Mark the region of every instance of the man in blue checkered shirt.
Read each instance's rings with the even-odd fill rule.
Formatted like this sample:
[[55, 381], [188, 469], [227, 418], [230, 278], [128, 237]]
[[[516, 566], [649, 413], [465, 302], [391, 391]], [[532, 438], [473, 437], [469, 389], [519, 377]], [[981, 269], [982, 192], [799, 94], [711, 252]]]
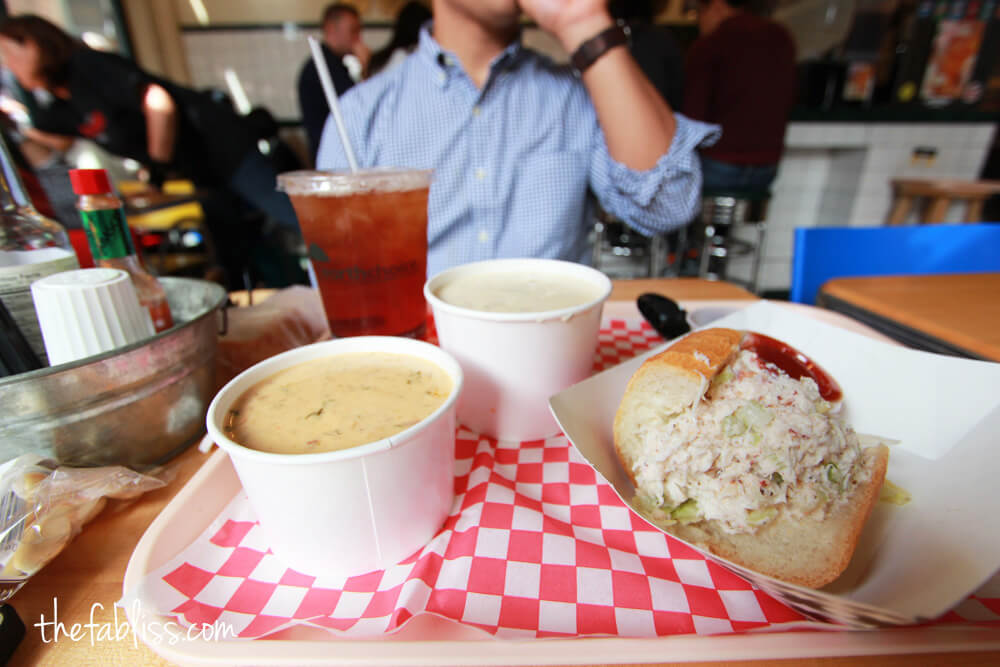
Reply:
[[[499, 257], [542, 257], [587, 261], [587, 235], [593, 220], [588, 187], [604, 208], [648, 236], [678, 228], [694, 218], [700, 197], [701, 175], [696, 148], [717, 139], [718, 129], [674, 113], [642, 73], [615, 31], [604, 0], [433, 0], [434, 20], [423, 28], [418, 49], [399, 66], [351, 89], [341, 101], [345, 123], [360, 166], [390, 166], [434, 169], [428, 212], [428, 277], [460, 263]], [[583, 69], [577, 74], [520, 45], [521, 10], [562, 44]], [[333, 120], [328, 118], [317, 160], [318, 168], [347, 169], [347, 163]]]

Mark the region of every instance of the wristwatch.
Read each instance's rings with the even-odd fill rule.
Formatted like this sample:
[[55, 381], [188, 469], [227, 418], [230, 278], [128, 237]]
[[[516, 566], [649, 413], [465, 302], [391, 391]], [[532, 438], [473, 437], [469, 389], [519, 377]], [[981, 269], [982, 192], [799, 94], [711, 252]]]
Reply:
[[608, 51], [613, 48], [622, 45], [628, 45], [630, 38], [630, 29], [624, 21], [618, 20], [615, 25], [608, 28], [582, 43], [573, 53], [570, 58], [570, 63], [576, 75], [580, 76], [589, 67]]

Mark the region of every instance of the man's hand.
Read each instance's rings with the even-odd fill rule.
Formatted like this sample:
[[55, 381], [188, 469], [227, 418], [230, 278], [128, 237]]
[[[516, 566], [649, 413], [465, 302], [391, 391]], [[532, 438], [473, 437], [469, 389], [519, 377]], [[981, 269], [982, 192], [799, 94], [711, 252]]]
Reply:
[[519, 0], [522, 10], [542, 28], [556, 37], [568, 53], [572, 53], [586, 40], [595, 36], [603, 30], [613, 25], [613, 21], [607, 10], [606, 0]]
[[351, 49], [351, 53], [356, 57], [357, 57], [362, 67], [362, 77], [367, 76], [370, 61], [372, 53], [370, 49], [359, 36], [352, 44]]
[[[593, 103], [611, 158], [637, 171], [651, 169], [669, 151], [676, 126], [672, 111], [638, 66], [626, 47], [620, 46], [609, 50], [584, 72], [581, 78]], [[614, 24], [606, 6], [606, 0], [518, 0], [522, 10], [542, 28], [555, 36], [569, 55], [573, 54], [580, 45]]]

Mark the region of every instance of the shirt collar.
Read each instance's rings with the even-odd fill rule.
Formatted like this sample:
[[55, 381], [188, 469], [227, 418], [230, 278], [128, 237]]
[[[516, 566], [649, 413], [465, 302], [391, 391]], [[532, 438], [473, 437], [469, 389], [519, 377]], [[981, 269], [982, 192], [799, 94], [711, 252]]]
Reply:
[[[429, 21], [420, 29], [419, 42], [417, 50], [418, 56], [436, 72], [442, 75], [437, 78], [442, 85], [451, 77], [464, 72], [461, 67], [459, 59], [453, 52], [443, 49], [432, 36], [433, 21]], [[524, 52], [520, 32], [517, 36], [501, 53], [496, 56], [490, 64], [491, 78], [503, 68], [513, 66]]]

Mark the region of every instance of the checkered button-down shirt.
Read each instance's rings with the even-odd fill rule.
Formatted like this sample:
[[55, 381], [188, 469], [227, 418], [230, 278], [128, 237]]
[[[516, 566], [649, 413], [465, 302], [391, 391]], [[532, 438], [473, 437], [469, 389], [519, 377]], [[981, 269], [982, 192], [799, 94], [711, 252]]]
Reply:
[[[647, 235], [664, 232], [687, 223], [696, 212], [702, 178], [695, 148], [718, 137], [718, 128], [677, 115], [677, 129], [668, 153], [649, 171], [631, 170], [611, 158], [585, 87], [569, 70], [514, 42], [492, 62], [485, 86], [477, 88], [461, 67], [455, 55], [440, 48], [425, 25], [418, 49], [398, 66], [349, 90], [340, 103], [351, 142], [361, 165], [434, 169], [428, 212], [428, 276], [460, 263], [499, 257], [541, 257], [587, 261], [587, 232], [593, 221], [588, 186], [605, 209]], [[327, 122], [316, 163], [322, 169], [347, 169], [347, 162], [331, 117]]]

